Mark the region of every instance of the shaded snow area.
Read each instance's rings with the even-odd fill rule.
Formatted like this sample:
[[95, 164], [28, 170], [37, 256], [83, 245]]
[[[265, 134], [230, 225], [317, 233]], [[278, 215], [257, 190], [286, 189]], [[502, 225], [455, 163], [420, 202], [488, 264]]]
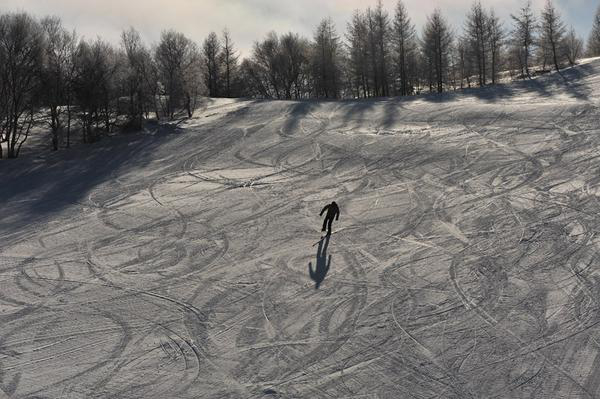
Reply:
[[[329, 102], [215, 101], [190, 120], [170, 125], [150, 126], [145, 133], [118, 137], [37, 158], [26, 158], [1, 163], [0, 282], [0, 397], [50, 398], [600, 398], [600, 60], [592, 60], [580, 66], [535, 80], [456, 94], [399, 99]], [[334, 199], [342, 212], [330, 239], [321, 240], [319, 210]]]

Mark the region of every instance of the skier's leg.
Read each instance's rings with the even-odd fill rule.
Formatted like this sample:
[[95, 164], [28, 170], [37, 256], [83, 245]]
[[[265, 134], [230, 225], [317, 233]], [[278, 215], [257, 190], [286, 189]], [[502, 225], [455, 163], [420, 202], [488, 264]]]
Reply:
[[322, 230], [320, 231], [324, 232], [326, 230], [327, 220], [329, 219], [325, 218], [323, 222]]
[[332, 228], [333, 218], [330, 218], [328, 221], [328, 233], [330, 236], [332, 232]]

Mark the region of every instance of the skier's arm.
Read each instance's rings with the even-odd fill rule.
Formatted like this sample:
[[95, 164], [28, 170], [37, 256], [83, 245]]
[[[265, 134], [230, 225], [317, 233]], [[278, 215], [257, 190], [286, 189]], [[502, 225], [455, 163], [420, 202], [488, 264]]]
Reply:
[[320, 213], [320, 216], [322, 216], [325, 211], [329, 208], [329, 205], [326, 205], [322, 210]]
[[339, 220], [340, 213], [339, 208], [336, 210], [336, 220]]

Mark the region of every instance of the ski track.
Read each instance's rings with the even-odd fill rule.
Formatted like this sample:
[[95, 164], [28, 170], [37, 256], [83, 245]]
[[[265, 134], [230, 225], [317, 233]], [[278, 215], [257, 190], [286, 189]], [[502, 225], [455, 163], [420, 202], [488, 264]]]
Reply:
[[[0, 225], [0, 297], [0, 397], [211, 398], [294, 398], [387, 397], [491, 398], [600, 397], [600, 260], [599, 256], [600, 172], [600, 89], [593, 77], [600, 72], [600, 59], [581, 66], [588, 71], [578, 78], [586, 96], [573, 96], [550, 76], [516, 85], [510, 97], [458, 95], [440, 102], [425, 98], [326, 102], [216, 101], [192, 119], [179, 124], [150, 154], [138, 154], [121, 167], [88, 164], [105, 175], [85, 192], [43, 199], [61, 205], [26, 219], [44, 195], [8, 199], [3, 211], [29, 223]], [[330, 240], [331, 267], [318, 290], [308, 274], [309, 261], [315, 266], [321, 207], [334, 198], [341, 206], [341, 217]], [[546, 84], [557, 97], [549, 97], [531, 88]], [[118, 152], [120, 147], [110, 142], [97, 144]]]

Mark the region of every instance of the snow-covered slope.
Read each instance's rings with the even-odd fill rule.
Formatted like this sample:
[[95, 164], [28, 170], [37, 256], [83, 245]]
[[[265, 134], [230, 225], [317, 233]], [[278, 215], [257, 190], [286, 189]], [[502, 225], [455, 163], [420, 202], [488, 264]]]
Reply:
[[[74, 151], [2, 163], [0, 202], [0, 387], [6, 396], [56, 398], [256, 398], [427, 397], [456, 398], [509, 397], [600, 397], [600, 242], [597, 237], [600, 224], [600, 60], [590, 60], [580, 66], [535, 80], [454, 94], [374, 101], [294, 102], [215, 100], [193, 119], [174, 126], [151, 127], [146, 134], [118, 138]], [[329, 202], [336, 199], [342, 211], [330, 240], [319, 245], [321, 220], [318, 213]]]

